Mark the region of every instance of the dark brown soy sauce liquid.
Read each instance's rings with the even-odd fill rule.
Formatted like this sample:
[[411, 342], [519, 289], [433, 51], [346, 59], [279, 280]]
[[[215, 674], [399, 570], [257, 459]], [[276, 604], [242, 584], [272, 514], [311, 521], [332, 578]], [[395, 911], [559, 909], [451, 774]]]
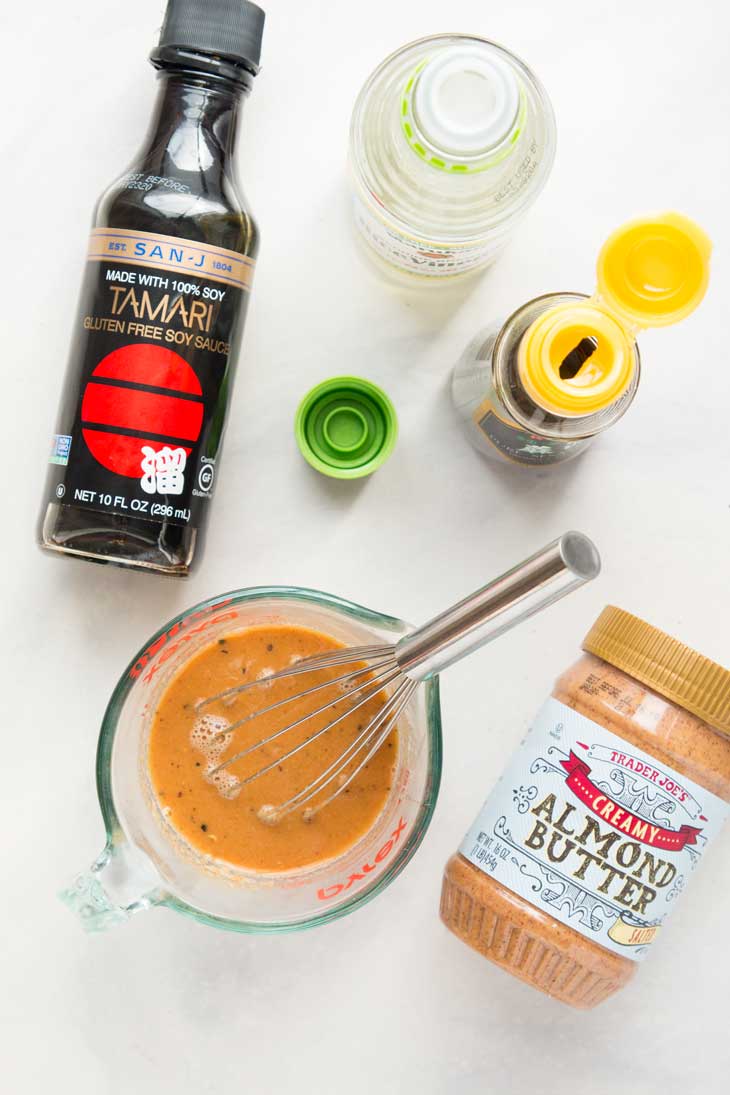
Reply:
[[[243, 199], [235, 174], [233, 157], [241, 98], [249, 92], [253, 78], [245, 69], [186, 53], [182, 63], [161, 64], [159, 97], [145, 146], [126, 174], [99, 199], [92, 226], [150, 232], [221, 247], [254, 259], [258, 249], [258, 229]], [[155, 520], [54, 501], [53, 490], [41, 519], [40, 542], [44, 548], [85, 558], [92, 561], [140, 568], [176, 576], [186, 576], [203, 550], [210, 500], [185, 525], [164, 519]], [[206, 452], [215, 458], [221, 442], [249, 294], [240, 291], [232, 295], [226, 322], [230, 350], [217, 381], [206, 439]], [[73, 343], [63, 399], [79, 402], [79, 385], [71, 380], [83, 349], [84, 332], [79, 330]], [[217, 68], [218, 72], [198, 71], [197, 64]], [[48, 480], [52, 487], [53, 467]]]

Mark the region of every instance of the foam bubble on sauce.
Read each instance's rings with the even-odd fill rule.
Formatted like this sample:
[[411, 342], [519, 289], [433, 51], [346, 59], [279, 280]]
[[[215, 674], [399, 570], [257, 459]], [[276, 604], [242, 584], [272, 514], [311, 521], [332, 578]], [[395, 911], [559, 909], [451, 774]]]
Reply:
[[259, 820], [266, 824], [271, 825], [277, 824], [280, 819], [280, 812], [278, 807], [270, 804], [263, 804], [256, 813]]
[[231, 799], [236, 797], [240, 793], [241, 787], [237, 778], [231, 773], [224, 769], [217, 772], [211, 775], [211, 766], [209, 765], [206, 773], [206, 777], [216, 788], [223, 797]]
[[257, 674], [256, 679], [258, 681], [264, 681], [262, 687], [267, 688], [271, 687], [271, 682], [266, 680], [274, 675], [275, 671], [273, 668], [265, 667]]
[[217, 760], [221, 755], [230, 741], [231, 735], [223, 732], [228, 730], [231, 722], [220, 716], [208, 714], [199, 717], [195, 722], [190, 733], [190, 741], [192, 746], [209, 760]]
[[190, 743], [205, 759], [204, 777], [226, 798], [233, 798], [240, 792], [240, 785], [237, 777], [225, 769], [216, 771], [224, 753], [232, 739], [232, 734], [226, 732], [231, 723], [223, 717], [208, 714], [200, 717], [195, 721], [190, 733]]

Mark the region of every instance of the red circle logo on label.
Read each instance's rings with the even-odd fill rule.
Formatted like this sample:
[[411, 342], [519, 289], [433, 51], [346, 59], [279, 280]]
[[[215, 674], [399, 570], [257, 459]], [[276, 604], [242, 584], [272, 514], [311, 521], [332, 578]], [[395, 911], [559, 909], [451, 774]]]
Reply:
[[163, 347], [145, 344], [132, 344], [118, 349], [105, 356], [95, 369], [85, 388], [81, 409], [82, 433], [89, 450], [98, 462], [115, 474], [140, 479], [143, 446], [159, 451], [165, 447], [184, 448], [188, 457], [200, 435], [204, 414], [204, 405], [200, 383], [194, 370], [178, 353]]

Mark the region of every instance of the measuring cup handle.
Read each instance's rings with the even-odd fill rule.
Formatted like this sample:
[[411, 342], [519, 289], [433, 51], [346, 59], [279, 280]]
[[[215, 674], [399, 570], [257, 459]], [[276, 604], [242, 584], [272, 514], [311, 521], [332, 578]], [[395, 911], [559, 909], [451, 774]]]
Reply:
[[[84, 929], [89, 932], [104, 931], [125, 922], [135, 913], [152, 907], [163, 902], [167, 895], [154, 885], [155, 876], [151, 876], [149, 869], [139, 872], [139, 866], [133, 862], [125, 845], [110, 840], [101, 854], [88, 871], [78, 876], [70, 887], [58, 893], [60, 900], [78, 916]], [[152, 879], [153, 885], [151, 889], [135, 897], [128, 897], [138, 888], [143, 891]], [[115, 901], [113, 895], [115, 891], [119, 891], [120, 901]]]
[[416, 681], [429, 678], [594, 578], [600, 573], [600, 555], [591, 540], [580, 532], [567, 532], [540, 551], [398, 642], [395, 649], [395, 658], [404, 673]]

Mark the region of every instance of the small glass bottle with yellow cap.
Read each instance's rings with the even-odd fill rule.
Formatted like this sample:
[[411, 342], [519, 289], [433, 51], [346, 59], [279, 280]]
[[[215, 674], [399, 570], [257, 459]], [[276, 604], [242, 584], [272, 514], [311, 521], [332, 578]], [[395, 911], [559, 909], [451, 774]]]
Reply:
[[469, 344], [454, 370], [451, 396], [472, 443], [480, 452], [497, 460], [526, 465], [549, 465], [569, 460], [583, 451], [595, 436], [612, 426], [631, 405], [640, 381], [640, 357], [635, 335], [644, 328], [666, 326], [681, 321], [699, 305], [708, 285], [711, 242], [697, 224], [681, 214], [670, 213], [628, 221], [605, 241], [597, 262], [597, 292], [590, 298], [578, 293], [551, 293], [526, 302], [505, 321], [487, 327]]
[[562, 674], [444, 872], [440, 914], [448, 928], [479, 953], [523, 981], [576, 1008], [592, 1008], [626, 985], [663, 931], [663, 925], [730, 810], [730, 671], [627, 612], [610, 605], [602, 612], [583, 642], [583, 656]]

